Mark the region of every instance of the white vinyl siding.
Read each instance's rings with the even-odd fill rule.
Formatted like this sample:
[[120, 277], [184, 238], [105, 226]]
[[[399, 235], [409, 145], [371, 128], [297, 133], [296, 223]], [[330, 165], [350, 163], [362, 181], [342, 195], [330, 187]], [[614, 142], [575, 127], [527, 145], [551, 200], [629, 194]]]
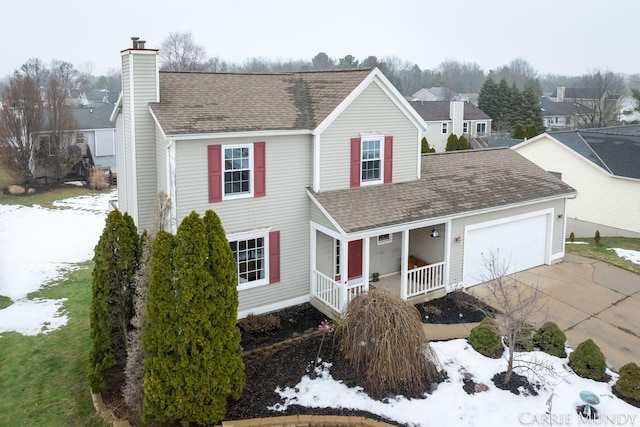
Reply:
[[419, 131], [396, 105], [390, 99], [375, 82], [365, 89], [320, 136], [320, 191], [326, 191], [349, 188], [350, 184], [350, 138], [358, 138], [371, 134], [382, 134], [393, 137], [393, 167], [392, 181], [395, 183], [415, 180], [418, 176]]
[[611, 176], [555, 141], [543, 138], [518, 148], [517, 152], [544, 169], [562, 173], [562, 180], [577, 190], [578, 194], [576, 198], [567, 201], [566, 217], [640, 233], [640, 181], [636, 180], [617, 178]]
[[[564, 254], [564, 220], [557, 216], [564, 213], [564, 199], [559, 199], [551, 201], [522, 206], [456, 219], [452, 221], [450, 233], [450, 277], [449, 281], [451, 285], [462, 283], [463, 279], [463, 256], [465, 227], [496, 220], [514, 217], [520, 215], [526, 215], [532, 212], [541, 211], [549, 209], [553, 211], [552, 217], [551, 230], [552, 239], [550, 243], [550, 257], [551, 262]], [[459, 242], [455, 242], [458, 237], [463, 239]]]
[[[311, 185], [311, 138], [306, 136], [243, 138], [207, 140], [184, 140], [175, 142], [176, 160], [176, 175], [177, 223], [192, 211], [203, 214], [209, 209], [214, 210], [220, 218], [227, 235], [261, 229], [280, 230], [281, 282], [239, 291], [240, 299], [239, 311], [250, 312], [255, 308], [293, 299], [306, 297], [309, 293], [309, 233], [310, 203], [305, 189]], [[212, 203], [208, 203], [208, 165], [207, 146], [214, 144], [250, 144], [265, 141], [266, 163], [266, 193], [264, 197], [235, 199]]]
[[105, 156], [115, 156], [114, 135], [114, 129], [101, 129], [99, 130], [95, 130], [95, 150], [94, 154], [98, 157]]
[[378, 273], [382, 276], [400, 272], [402, 235], [401, 233], [392, 234], [391, 241], [385, 244], [377, 245], [377, 237], [372, 237], [370, 240], [370, 269], [369, 274]]

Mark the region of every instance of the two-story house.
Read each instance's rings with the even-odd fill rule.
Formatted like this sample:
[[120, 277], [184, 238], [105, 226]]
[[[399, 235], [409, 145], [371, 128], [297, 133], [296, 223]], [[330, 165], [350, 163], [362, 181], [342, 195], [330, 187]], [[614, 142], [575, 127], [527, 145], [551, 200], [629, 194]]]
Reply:
[[116, 123], [119, 209], [129, 213], [140, 229], [153, 229], [158, 193], [163, 192], [171, 197], [173, 229], [188, 213], [214, 210], [221, 219], [237, 263], [240, 318], [309, 301], [330, 316], [338, 316], [352, 296], [378, 285], [406, 299], [423, 299], [443, 294], [453, 286], [471, 286], [484, 281], [484, 262], [492, 253], [508, 263], [511, 272], [560, 261], [564, 255], [565, 199], [575, 194], [573, 189], [509, 149], [475, 150], [420, 156], [420, 143], [426, 123], [378, 69], [364, 69], [258, 74], [178, 72], [158, 71], [158, 51], [135, 39], [132, 47], [121, 52], [123, 91], [112, 117]]
[[445, 151], [447, 141], [450, 135], [465, 136], [473, 148], [486, 147], [491, 134], [491, 118], [472, 103], [461, 101], [409, 101], [411, 105], [426, 123], [424, 134], [430, 146], [435, 148], [437, 153]]

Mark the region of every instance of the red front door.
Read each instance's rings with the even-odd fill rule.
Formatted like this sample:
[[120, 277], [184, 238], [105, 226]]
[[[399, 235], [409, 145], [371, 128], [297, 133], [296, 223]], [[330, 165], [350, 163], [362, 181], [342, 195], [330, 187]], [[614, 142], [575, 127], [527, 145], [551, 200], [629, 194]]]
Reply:
[[357, 240], [355, 241], [350, 241], [348, 248], [348, 279], [358, 278], [362, 276], [362, 261], [363, 240]]

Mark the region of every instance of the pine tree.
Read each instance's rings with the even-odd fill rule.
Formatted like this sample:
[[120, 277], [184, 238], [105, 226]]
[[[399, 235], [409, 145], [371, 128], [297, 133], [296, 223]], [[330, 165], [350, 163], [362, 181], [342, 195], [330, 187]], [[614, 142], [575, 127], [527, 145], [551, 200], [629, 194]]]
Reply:
[[421, 140], [421, 153], [432, 153], [436, 152], [435, 147], [429, 147], [426, 137], [423, 136]]
[[495, 130], [496, 113], [498, 112], [496, 99], [497, 93], [497, 86], [493, 80], [490, 76], [485, 82], [482, 87], [479, 93], [478, 102], [478, 107], [493, 119], [494, 128]]
[[90, 322], [92, 342], [88, 372], [89, 380], [92, 391], [99, 392], [104, 387], [106, 371], [112, 367], [121, 371], [126, 363], [126, 354], [127, 336], [133, 312], [132, 301], [132, 285], [133, 277], [137, 269], [139, 240], [136, 227], [131, 216], [114, 209], [107, 217], [104, 230], [94, 251], [94, 268], [92, 274], [92, 300], [90, 310]]
[[447, 145], [446, 143], [445, 151], [454, 151], [458, 149], [458, 141], [459, 141], [458, 137], [454, 134], [450, 134], [447, 140]]
[[522, 125], [518, 123], [517, 126], [516, 126], [512, 136], [515, 139], [525, 139], [527, 136], [525, 130]]
[[521, 120], [519, 122], [524, 124], [526, 126], [534, 125], [537, 129], [544, 129], [544, 125], [542, 111], [540, 104], [539, 99], [534, 90], [531, 86], [526, 86], [522, 93], [522, 102], [520, 110], [520, 116]]
[[177, 406], [181, 406], [180, 402], [176, 400], [181, 382], [181, 374], [178, 369], [179, 365], [179, 360], [177, 351], [180, 328], [176, 306], [175, 283], [175, 272], [173, 266], [173, 261], [176, 243], [173, 235], [161, 229], [157, 234], [152, 244], [150, 274], [150, 279], [142, 341], [145, 355], [144, 366], [145, 374], [143, 383], [144, 393], [143, 416], [144, 420], [156, 420], [163, 422], [173, 418], [178, 414]]
[[540, 134], [536, 125], [532, 124], [526, 127], [525, 133], [527, 138], [532, 138]]

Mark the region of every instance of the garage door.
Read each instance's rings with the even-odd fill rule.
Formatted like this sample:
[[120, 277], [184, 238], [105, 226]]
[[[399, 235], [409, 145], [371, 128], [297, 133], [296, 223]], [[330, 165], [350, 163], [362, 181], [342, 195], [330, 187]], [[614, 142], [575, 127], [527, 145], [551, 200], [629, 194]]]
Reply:
[[463, 281], [465, 287], [474, 285], [485, 281], [489, 274], [486, 265], [486, 261], [492, 254], [496, 256], [502, 265], [508, 265], [508, 274], [521, 271], [544, 264], [546, 260], [547, 236], [547, 227], [548, 215], [543, 214], [526, 218], [496, 224], [487, 223], [486, 227], [481, 224], [469, 227], [464, 240]]

